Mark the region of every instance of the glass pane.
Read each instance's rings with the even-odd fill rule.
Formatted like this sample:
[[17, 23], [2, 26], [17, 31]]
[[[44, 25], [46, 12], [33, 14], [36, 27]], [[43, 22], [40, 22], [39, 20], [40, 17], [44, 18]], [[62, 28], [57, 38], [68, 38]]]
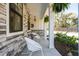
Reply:
[[[17, 5], [13, 4], [10, 4], [10, 26], [9, 24], [10, 28], [10, 32], [13, 32], [22, 31], [22, 16], [21, 12], [18, 11], [23, 10], [19, 8], [18, 3]], [[21, 3], [21, 5], [22, 5], [22, 4]], [[12, 6], [14, 7], [11, 7]], [[14, 8], [14, 9], [13, 10], [13, 8]]]

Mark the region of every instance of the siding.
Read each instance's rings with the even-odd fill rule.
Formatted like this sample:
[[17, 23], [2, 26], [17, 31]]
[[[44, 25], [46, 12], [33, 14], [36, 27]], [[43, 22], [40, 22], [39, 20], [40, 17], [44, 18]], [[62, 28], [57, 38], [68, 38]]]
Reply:
[[0, 2], [0, 56], [4, 56], [7, 55], [11, 56], [14, 55], [12, 56], [16, 55], [22, 51], [26, 44], [25, 40], [23, 38], [23, 34], [11, 36], [10, 37], [6, 37], [6, 25], [7, 27], [6, 20], [7, 20], [6, 17], [7, 13], [6, 15], [6, 5], [8, 4], [1, 4]]

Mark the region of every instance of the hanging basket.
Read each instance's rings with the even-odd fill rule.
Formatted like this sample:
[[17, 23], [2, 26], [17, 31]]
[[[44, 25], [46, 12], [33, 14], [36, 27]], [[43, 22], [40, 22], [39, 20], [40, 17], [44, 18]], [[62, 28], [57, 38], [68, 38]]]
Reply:
[[44, 18], [44, 22], [49, 22], [49, 16], [47, 16]]

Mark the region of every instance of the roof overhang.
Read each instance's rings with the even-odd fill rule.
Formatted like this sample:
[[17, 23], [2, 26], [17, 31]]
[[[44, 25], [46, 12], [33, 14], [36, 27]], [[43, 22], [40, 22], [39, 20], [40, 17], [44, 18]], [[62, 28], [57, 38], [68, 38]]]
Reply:
[[45, 12], [48, 6], [48, 3], [27, 3], [27, 7], [29, 10], [29, 11], [32, 16], [36, 16], [38, 18], [42, 19]]

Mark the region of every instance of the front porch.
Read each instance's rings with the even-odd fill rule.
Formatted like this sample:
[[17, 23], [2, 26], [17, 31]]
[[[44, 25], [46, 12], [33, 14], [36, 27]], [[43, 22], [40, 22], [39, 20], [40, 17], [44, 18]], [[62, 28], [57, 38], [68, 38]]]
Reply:
[[[26, 45], [25, 41], [26, 40], [22, 38], [25, 34], [25, 36], [29, 34], [26, 33], [31, 30], [38, 30], [36, 31], [41, 30], [44, 32], [44, 36], [42, 33], [41, 36], [43, 36], [39, 39], [33, 39], [36, 41], [40, 44], [42, 45], [44, 54], [48, 56], [51, 55], [51, 56], [54, 55], [60, 55], [56, 50], [55, 48], [54, 50], [54, 36], [51, 36], [54, 34], [52, 26], [53, 25], [51, 22], [50, 25], [52, 27], [48, 28], [51, 29], [48, 31], [52, 32], [50, 34], [50, 39], [49, 41], [45, 40], [45, 35], [44, 21], [44, 17], [47, 15], [49, 15], [50, 7], [49, 9], [49, 4], [47, 3], [44, 4], [40, 3], [34, 3], [36, 4], [32, 3], [9, 3], [11, 4], [5, 3], [7, 4], [0, 4], [0, 8], [1, 8], [0, 12], [2, 12], [0, 15], [1, 19], [0, 17], [0, 55], [5, 56], [3, 55], [8, 56], [6, 55], [11, 56], [18, 55], [19, 52], [28, 50], [25, 48], [25, 50], [23, 50], [24, 46]], [[37, 55], [41, 56], [39, 50], [38, 52], [34, 52], [33, 54], [34, 55], [32, 56]], [[50, 19], [50, 22], [53, 20], [54, 19]], [[26, 53], [28, 52], [23, 52]]]
[[[54, 22], [55, 24], [54, 19], [55, 21], [54, 16], [52, 9], [51, 4], [45, 3], [46, 4], [40, 3], [21, 3], [23, 4], [15, 3], [11, 3], [9, 4], [1, 4], [2, 7], [4, 5], [6, 7], [5, 10], [6, 12], [4, 16], [2, 15], [4, 14], [1, 14], [2, 18], [4, 18], [5, 17], [5, 22], [2, 22], [0, 25], [0, 26], [4, 26], [3, 27], [5, 26], [5, 29], [3, 28], [1, 28], [0, 35], [1, 35], [0, 40], [0, 55], [4, 56], [5, 55], [12, 56], [16, 55], [23, 56], [27, 56], [29, 55], [26, 42], [24, 38], [23, 37], [25, 36], [29, 38], [30, 35], [28, 35], [30, 31], [31, 31], [39, 35], [41, 37], [38, 39], [34, 37], [33, 40], [37, 42], [42, 46], [43, 50], [44, 56], [61, 56], [61, 54], [56, 50], [55, 46], [54, 42], [55, 43], [54, 37], [55, 39], [54, 32]], [[45, 24], [44, 19], [47, 14], [49, 17], [49, 25], [45, 26]], [[32, 56], [42, 56], [40, 51], [35, 51], [37, 52], [33, 52]], [[48, 34], [46, 32], [47, 30], [48, 32]], [[48, 40], [47, 38], [47, 34], [48, 36]], [[2, 11], [1, 9], [0, 11]], [[1, 19], [3, 20], [4, 20], [4, 19]], [[4, 38], [3, 36], [4, 34]], [[47, 27], [49, 28], [46, 28]]]

